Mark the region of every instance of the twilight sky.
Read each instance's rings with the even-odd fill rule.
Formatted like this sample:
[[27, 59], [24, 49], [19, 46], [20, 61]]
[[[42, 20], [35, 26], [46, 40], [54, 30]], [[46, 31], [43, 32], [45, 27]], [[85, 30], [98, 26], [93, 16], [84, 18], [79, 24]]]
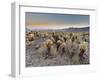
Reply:
[[61, 14], [47, 13], [40, 13], [26, 12], [25, 19], [26, 17], [25, 22], [26, 20], [25, 24], [26, 22], [26, 27], [32, 29], [62, 29], [72, 27], [77, 27], [77, 28], [81, 27], [85, 27], [89, 26], [89, 15], [82, 15], [68, 14]]

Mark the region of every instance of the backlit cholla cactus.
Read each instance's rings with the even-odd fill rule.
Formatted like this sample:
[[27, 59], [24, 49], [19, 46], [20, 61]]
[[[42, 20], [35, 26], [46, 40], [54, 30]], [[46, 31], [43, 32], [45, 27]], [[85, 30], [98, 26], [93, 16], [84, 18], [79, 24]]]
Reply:
[[61, 56], [67, 52], [67, 48], [65, 47], [67, 47], [66, 42], [61, 42], [60, 46], [59, 47], [59, 52]]
[[40, 53], [44, 58], [48, 58], [55, 57], [57, 54], [56, 50], [53, 45], [53, 41], [49, 39], [47, 40], [45, 40], [47, 41], [42, 44], [44, 45], [40, 45], [42, 46], [38, 49], [38, 53]]
[[79, 60], [79, 45], [75, 42], [73, 42], [70, 38], [66, 43], [66, 55], [69, 57], [72, 64], [79, 64], [80, 63]]
[[26, 45], [31, 46], [35, 38], [34, 33], [30, 32], [26, 34]]
[[28, 39], [29, 41], [33, 41], [35, 38], [34, 34], [33, 33], [29, 33], [28, 35]]
[[62, 42], [63, 41], [59, 40], [56, 42], [57, 50], [57, 52], [59, 48]]
[[53, 41], [53, 45], [55, 42], [55, 41], [54, 37], [50, 36], [49, 39]]

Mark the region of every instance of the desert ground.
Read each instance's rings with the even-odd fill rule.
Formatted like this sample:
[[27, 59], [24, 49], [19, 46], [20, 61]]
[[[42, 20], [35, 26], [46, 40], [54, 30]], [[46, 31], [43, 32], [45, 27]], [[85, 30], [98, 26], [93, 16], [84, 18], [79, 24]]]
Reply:
[[26, 62], [26, 67], [36, 67], [49, 66], [53, 66], [70, 65], [84, 65], [89, 64], [89, 42], [90, 44], [89, 39], [89, 32], [61, 32], [45, 31], [29, 31], [31, 32], [26, 32], [26, 58], [25, 56]]

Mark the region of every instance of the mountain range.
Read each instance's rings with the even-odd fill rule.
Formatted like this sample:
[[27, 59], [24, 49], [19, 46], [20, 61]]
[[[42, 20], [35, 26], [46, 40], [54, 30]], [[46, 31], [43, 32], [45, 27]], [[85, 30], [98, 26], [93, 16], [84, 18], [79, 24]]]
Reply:
[[69, 28], [63, 29], [59, 29], [51, 30], [53, 29], [47, 30], [40, 30], [42, 29], [38, 30], [40, 29], [36, 30], [32, 29], [33, 30], [26, 28], [26, 32], [35, 31], [45, 31], [52, 32], [50, 31], [59, 32], [89, 32], [90, 27], [89, 29], [89, 27], [83, 27], [81, 28]]

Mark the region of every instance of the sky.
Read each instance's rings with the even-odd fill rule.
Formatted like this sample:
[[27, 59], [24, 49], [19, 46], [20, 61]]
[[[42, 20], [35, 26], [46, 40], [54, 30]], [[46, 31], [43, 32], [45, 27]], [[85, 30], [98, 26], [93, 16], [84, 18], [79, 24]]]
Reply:
[[89, 25], [89, 15], [83, 15], [69, 14], [62, 14], [48, 13], [38, 13], [30, 12], [26, 12], [25, 17], [25, 23], [27, 28], [34, 29], [61, 29], [73, 27], [79, 28], [82, 27], [88, 27]]

